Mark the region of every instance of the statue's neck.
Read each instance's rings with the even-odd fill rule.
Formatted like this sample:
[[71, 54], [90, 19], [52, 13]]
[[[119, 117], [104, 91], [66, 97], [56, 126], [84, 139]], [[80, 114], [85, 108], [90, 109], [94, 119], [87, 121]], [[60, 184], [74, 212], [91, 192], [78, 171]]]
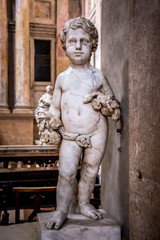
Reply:
[[87, 63], [83, 64], [79, 65], [81, 64], [77, 64], [71, 63], [71, 68], [76, 71], [83, 70], [87, 70], [89, 68], [90, 64], [88, 61]]

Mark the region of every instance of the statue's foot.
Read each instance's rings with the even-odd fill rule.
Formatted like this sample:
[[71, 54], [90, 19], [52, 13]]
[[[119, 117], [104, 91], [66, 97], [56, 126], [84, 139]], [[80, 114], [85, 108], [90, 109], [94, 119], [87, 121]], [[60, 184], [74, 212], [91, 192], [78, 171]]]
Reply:
[[50, 229], [55, 228], [53, 229], [58, 230], [62, 225], [66, 219], [68, 214], [63, 212], [59, 210], [55, 210], [57, 211], [54, 211], [52, 215], [48, 221], [46, 225], [46, 228]]
[[101, 219], [103, 218], [103, 214], [92, 206], [91, 204], [87, 203], [88, 204], [84, 204], [80, 206], [79, 205], [79, 209], [80, 213], [84, 215], [93, 219], [98, 219], [96, 220]]

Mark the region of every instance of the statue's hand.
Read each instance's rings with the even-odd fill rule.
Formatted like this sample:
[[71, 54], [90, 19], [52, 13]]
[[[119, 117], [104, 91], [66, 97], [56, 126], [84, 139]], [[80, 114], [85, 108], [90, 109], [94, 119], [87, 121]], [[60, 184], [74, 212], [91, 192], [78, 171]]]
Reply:
[[58, 130], [59, 127], [62, 126], [62, 123], [60, 119], [56, 117], [51, 116], [51, 117], [48, 123], [49, 127], [54, 130]]
[[91, 102], [93, 107], [96, 111], [100, 110], [103, 115], [107, 117], [112, 117], [113, 122], [114, 121], [118, 121], [120, 118], [121, 111], [120, 110], [120, 105], [118, 101], [116, 100], [114, 96], [108, 93], [103, 94], [99, 92], [93, 92], [93, 93], [88, 95], [84, 97], [84, 99], [83, 103], [86, 103], [84, 104]]
[[48, 145], [59, 144], [61, 141], [61, 136], [58, 131], [50, 131], [49, 129], [45, 129], [41, 134], [40, 139], [40, 144], [43, 145]]
[[109, 100], [108, 98], [105, 104], [102, 104], [101, 111], [104, 116], [112, 117], [112, 120], [116, 122], [116, 121], [120, 120], [120, 117], [121, 113], [120, 106], [119, 102], [114, 98], [112, 99], [111, 97]]
[[48, 114], [45, 119], [44, 122], [44, 126], [41, 132], [40, 133], [40, 144], [43, 145], [48, 145], [59, 144], [61, 141], [61, 136], [58, 130], [59, 127], [63, 125], [62, 124], [60, 120], [60, 119], [57, 118], [52, 116], [49, 114]]
[[83, 103], [86, 104], [92, 101], [93, 97], [92, 98], [92, 94], [89, 94], [85, 96], [83, 100]]
[[116, 122], [120, 120], [121, 112], [120, 108], [116, 108], [115, 110], [114, 108], [114, 113], [112, 115], [112, 120]]

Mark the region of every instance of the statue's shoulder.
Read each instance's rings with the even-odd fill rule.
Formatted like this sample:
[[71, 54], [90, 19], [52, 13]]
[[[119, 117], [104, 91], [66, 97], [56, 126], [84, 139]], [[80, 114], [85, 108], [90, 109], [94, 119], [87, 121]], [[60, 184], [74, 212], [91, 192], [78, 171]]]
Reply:
[[94, 74], [98, 77], [98, 79], [102, 81], [105, 80], [105, 77], [103, 73], [100, 69], [94, 68], [96, 67], [91, 66], [91, 69]]
[[60, 73], [58, 76], [56, 81], [59, 82], [63, 82], [68, 75], [69, 75], [70, 71], [70, 66], [69, 68], [65, 70], [65, 71]]

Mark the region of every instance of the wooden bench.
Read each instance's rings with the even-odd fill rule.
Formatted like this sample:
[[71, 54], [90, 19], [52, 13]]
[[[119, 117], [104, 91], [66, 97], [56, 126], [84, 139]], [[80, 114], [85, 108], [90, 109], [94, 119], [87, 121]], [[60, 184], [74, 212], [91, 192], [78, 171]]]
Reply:
[[17, 224], [20, 220], [19, 221], [20, 211], [20, 194], [23, 193], [34, 193], [33, 199], [34, 205], [34, 209], [33, 211], [28, 218], [28, 221], [32, 221], [35, 216], [36, 216], [38, 212], [40, 212], [41, 201], [43, 197], [41, 194], [45, 192], [51, 192], [56, 191], [56, 187], [55, 186], [52, 186], [48, 187], [13, 187], [13, 192], [15, 192], [16, 204], [16, 206], [15, 211], [16, 209], [15, 216], [15, 221]]
[[[56, 186], [58, 179], [58, 169], [56, 163], [59, 158], [59, 146], [55, 145], [50, 146], [30, 145], [5, 145], [7, 146], [2, 145], [0, 148], [0, 164], [4, 167], [0, 169], [0, 188], [4, 190], [1, 194], [2, 198], [0, 206], [0, 211], [3, 211], [2, 219], [0, 223], [1, 224], [7, 225], [9, 221], [9, 213], [6, 211], [10, 209], [15, 209], [16, 202], [15, 201], [15, 194], [13, 191], [13, 187], [31, 187]], [[23, 199], [25, 203], [21, 203], [23, 208], [28, 208], [30, 205], [33, 209], [33, 204], [31, 199], [27, 198], [27, 195], [30, 196], [30, 193], [26, 193], [26, 198]], [[51, 203], [46, 201], [44, 205], [52, 205]], [[53, 205], [57, 199], [52, 199]], [[26, 167], [30, 164], [31, 168]], [[50, 192], [49, 195], [55, 195]], [[45, 196], [48, 196], [47, 191]], [[35, 166], [41, 166], [37, 168]], [[21, 165], [21, 168], [18, 167]]]
[[[30, 146], [0, 146], [0, 164], [2, 161], [4, 168], [0, 168], [0, 189], [4, 189], [1, 193], [2, 197], [2, 203], [0, 206], [0, 210], [3, 210], [3, 212], [1, 224], [8, 224], [9, 218], [8, 209], [17, 209], [16, 214], [16, 222], [20, 221], [19, 220], [19, 210], [17, 210], [21, 208], [23, 209], [34, 208], [33, 214], [31, 214], [30, 219], [34, 217], [34, 215], [39, 209], [40, 204], [43, 203], [43, 207], [50, 207], [56, 205], [56, 194], [53, 192], [55, 191], [58, 179], [58, 169], [56, 163], [54, 167], [51, 166], [45, 167], [43, 165], [46, 164], [55, 163], [59, 158], [59, 148], [56, 146], [39, 146], [34, 145]], [[100, 204], [100, 199], [99, 195], [100, 189], [100, 185], [96, 184], [91, 202], [97, 209]], [[23, 166], [22, 168], [8, 168], [8, 163], [13, 162], [17, 163], [17, 162], [21, 161]], [[80, 177], [80, 165], [79, 167], [77, 175], [77, 181]], [[43, 167], [34, 167], [35, 163], [39, 163], [38, 164]], [[24, 167], [29, 164], [33, 167], [29, 168]], [[46, 198], [42, 199], [41, 195], [46, 196]], [[35, 195], [34, 196], [31, 201], [31, 195]], [[44, 188], [48, 189], [45, 192]]]

